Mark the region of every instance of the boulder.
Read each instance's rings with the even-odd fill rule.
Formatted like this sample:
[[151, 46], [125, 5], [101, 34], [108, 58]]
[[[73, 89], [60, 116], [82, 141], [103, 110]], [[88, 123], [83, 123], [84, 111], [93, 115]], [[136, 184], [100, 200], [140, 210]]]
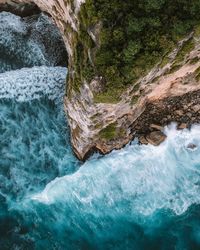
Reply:
[[149, 141], [147, 142], [155, 146], [157, 146], [161, 144], [166, 138], [166, 135], [164, 134], [160, 131], [155, 131], [153, 132], [152, 132], [146, 136], [146, 140]]
[[145, 136], [140, 136], [138, 139], [140, 144], [142, 144], [147, 145], [148, 143], [147, 138], [146, 140]]
[[198, 105], [194, 105], [192, 108], [194, 112], [198, 112], [200, 109], [200, 104], [196, 104]]
[[155, 124], [151, 124], [150, 126], [153, 130], [154, 129], [161, 131], [163, 130], [163, 127], [159, 125]]
[[181, 123], [178, 127], [178, 129], [186, 129], [188, 127], [186, 123]]

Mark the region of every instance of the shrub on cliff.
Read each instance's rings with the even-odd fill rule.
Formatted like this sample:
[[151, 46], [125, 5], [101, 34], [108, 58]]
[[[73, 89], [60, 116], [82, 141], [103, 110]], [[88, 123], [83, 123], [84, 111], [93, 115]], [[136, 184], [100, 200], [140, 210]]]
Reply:
[[[84, 34], [86, 34], [90, 28], [95, 26], [98, 22], [102, 23], [101, 31], [99, 37], [100, 41], [100, 45], [92, 55], [93, 65], [87, 60], [83, 60], [89, 62], [82, 65], [82, 71], [86, 70], [88, 67], [92, 68], [93, 74], [88, 75], [92, 78], [93, 75], [98, 75], [103, 77], [106, 84], [106, 90], [115, 87], [121, 87], [128, 84], [131, 84], [144, 74], [160, 60], [162, 56], [171, 49], [178, 40], [192, 30], [195, 25], [199, 23], [200, 19], [200, 1], [198, 0], [134, 0], [128, 0], [124, 1], [118, 0], [86, 0], [86, 3], [82, 5], [80, 14], [81, 24], [81, 29], [85, 31]], [[84, 47], [90, 46], [87, 38], [80, 40]], [[87, 56], [87, 53], [82, 53], [82, 57]], [[89, 81], [92, 79], [86, 79]]]

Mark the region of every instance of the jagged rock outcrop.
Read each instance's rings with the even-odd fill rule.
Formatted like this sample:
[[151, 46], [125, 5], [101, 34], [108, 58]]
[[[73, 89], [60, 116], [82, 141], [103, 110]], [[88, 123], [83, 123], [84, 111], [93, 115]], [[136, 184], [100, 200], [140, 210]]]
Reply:
[[[147, 75], [139, 78], [134, 86], [130, 86], [122, 92], [120, 101], [116, 103], [104, 103], [95, 101], [95, 95], [102, 90], [102, 79], [99, 75], [93, 76], [92, 80], [88, 82], [82, 74], [82, 67], [87, 67], [89, 59], [90, 65], [94, 64], [93, 56], [96, 50], [83, 45], [90, 43], [94, 43], [94, 48], [99, 46], [99, 32], [101, 28], [101, 21], [87, 29], [86, 35], [91, 39], [87, 39], [81, 29], [82, 19], [79, 15], [80, 6], [85, 0], [36, 0], [30, 1], [26, 0], [4, 1], [0, 0], [0, 3], [7, 3], [15, 6], [21, 3], [35, 3], [41, 10], [50, 14], [62, 33], [69, 57], [69, 69], [67, 93], [65, 100], [65, 108], [68, 118], [71, 134], [71, 141], [75, 152], [79, 159], [86, 159], [93, 151], [98, 151], [104, 154], [109, 152], [114, 149], [119, 149], [128, 143], [136, 136], [143, 138], [141, 141], [149, 142], [152, 136], [148, 137], [146, 135], [158, 129], [151, 124], [158, 126], [163, 126], [173, 121], [178, 122], [182, 127], [184, 123], [187, 126], [200, 120], [200, 101], [199, 97], [200, 89], [200, 42], [199, 35], [192, 33], [179, 43], [175, 49], [168, 56], [166, 65], [161, 62], [157, 64]], [[181, 60], [179, 54], [185, 44], [192, 40], [194, 45], [186, 52], [181, 54]], [[177, 57], [179, 57], [179, 62], [177, 65]]]

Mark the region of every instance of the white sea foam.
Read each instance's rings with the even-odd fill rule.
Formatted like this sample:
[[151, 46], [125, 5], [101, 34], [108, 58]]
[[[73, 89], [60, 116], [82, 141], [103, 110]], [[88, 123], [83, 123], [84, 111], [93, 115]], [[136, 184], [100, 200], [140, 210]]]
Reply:
[[67, 60], [66, 52], [63, 40], [61, 35], [59, 31], [48, 16], [41, 14], [36, 16], [25, 18], [23, 19], [13, 14], [5, 12], [1, 12], [0, 15], [0, 72], [4, 72], [13, 69], [18, 69], [23, 67], [42, 66], [40, 65], [52, 66], [56, 66], [63, 62], [63, 60]]
[[[104, 157], [97, 159], [91, 159], [82, 166], [79, 171], [71, 175], [58, 178], [49, 183], [42, 192], [33, 196], [32, 199], [43, 203], [50, 204], [55, 203], [59, 201], [68, 206], [72, 204], [80, 209], [82, 213], [106, 214], [107, 212], [112, 214], [121, 213], [129, 216], [134, 215], [150, 215], [160, 209], [171, 209], [177, 214], [181, 214], [185, 212], [189, 206], [196, 203], [200, 203], [200, 198], [199, 194], [200, 186], [200, 127], [195, 125], [191, 130], [177, 131], [175, 127], [171, 126], [170, 128], [166, 128], [167, 140], [158, 147], [150, 145], [145, 146], [133, 145], [128, 146], [120, 151], [116, 151]], [[186, 147], [189, 143], [193, 143], [197, 146], [196, 150], [192, 151]]]
[[52, 67], [40, 66], [42, 67], [25, 68], [18, 70], [7, 72], [0, 74], [0, 99], [4, 98], [9, 99], [13, 98], [18, 101], [29, 101], [34, 99], [38, 99], [45, 95], [50, 99], [55, 100], [62, 100], [63, 94], [64, 96], [66, 73], [67, 75], [67, 69], [62, 67]]

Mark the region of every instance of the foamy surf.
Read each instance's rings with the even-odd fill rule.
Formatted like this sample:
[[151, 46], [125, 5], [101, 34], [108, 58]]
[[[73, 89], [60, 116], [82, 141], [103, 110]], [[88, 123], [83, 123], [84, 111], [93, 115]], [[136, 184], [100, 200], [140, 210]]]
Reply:
[[[167, 136], [166, 141], [157, 147], [150, 145], [131, 145], [119, 151], [115, 151], [104, 157], [93, 159], [88, 161], [73, 175], [57, 178], [48, 184], [42, 192], [33, 196], [32, 199], [48, 204], [60, 202], [64, 205], [73, 203], [77, 204], [81, 202], [83, 213], [96, 213], [96, 206], [102, 206], [104, 213], [111, 210], [116, 211], [120, 204], [126, 201], [129, 205], [125, 210], [133, 215], [135, 214], [143, 216], [148, 216], [160, 209], [168, 209], [173, 210], [175, 214], [179, 215], [184, 213], [191, 205], [200, 203], [199, 191], [200, 187], [200, 167], [199, 163], [200, 159], [200, 126], [195, 126], [190, 130], [178, 131], [173, 125], [164, 129]], [[191, 151], [187, 146], [189, 143], [193, 143], [197, 146], [195, 151]]]
[[67, 69], [62, 67], [52, 67], [40, 66], [42, 67], [25, 68], [18, 70], [7, 72], [0, 74], [0, 99], [4, 98], [7, 99], [14, 99], [18, 101], [28, 101], [41, 98], [41, 97], [46, 95], [49, 99], [53, 100], [57, 99], [61, 101], [64, 94], [65, 86], [65, 81], [67, 73]]

